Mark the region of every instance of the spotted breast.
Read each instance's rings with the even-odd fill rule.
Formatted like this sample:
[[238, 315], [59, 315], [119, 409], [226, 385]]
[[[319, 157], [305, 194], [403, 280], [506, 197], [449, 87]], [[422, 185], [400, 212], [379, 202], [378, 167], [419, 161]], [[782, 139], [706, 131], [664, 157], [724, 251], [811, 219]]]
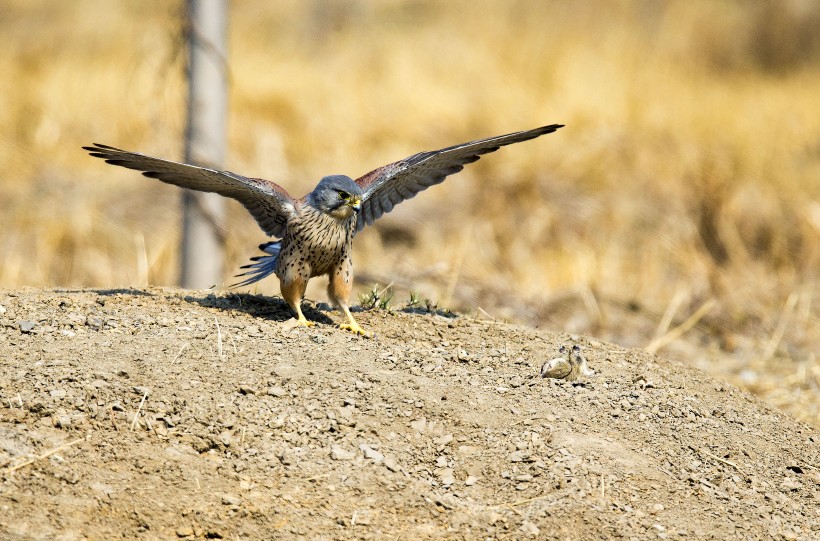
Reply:
[[353, 237], [355, 233], [356, 221], [355, 216], [340, 219], [319, 211], [307, 204], [299, 209], [297, 216], [290, 221], [287, 233], [282, 240], [282, 249], [277, 266], [276, 273], [280, 279], [290, 281], [297, 276], [303, 280], [329, 273], [337, 268], [350, 258]]

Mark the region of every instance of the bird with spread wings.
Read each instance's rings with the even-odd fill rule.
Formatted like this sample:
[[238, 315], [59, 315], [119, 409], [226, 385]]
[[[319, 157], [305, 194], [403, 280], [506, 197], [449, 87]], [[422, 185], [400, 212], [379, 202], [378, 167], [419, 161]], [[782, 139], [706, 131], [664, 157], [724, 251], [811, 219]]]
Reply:
[[248, 285], [275, 273], [279, 277], [282, 296], [297, 316], [297, 324], [311, 327], [313, 322], [306, 319], [300, 305], [310, 278], [325, 275], [329, 277], [328, 292], [330, 299], [346, 318], [341, 328], [363, 336], [368, 336], [351, 314], [348, 301], [352, 286], [352, 240], [357, 233], [402, 202], [463, 169], [464, 165], [478, 160], [481, 155], [493, 152], [504, 146], [529, 140], [555, 131], [564, 125], [552, 125], [478, 140], [433, 151], [422, 152], [374, 170], [355, 180], [345, 175], [334, 175], [323, 177], [312, 192], [296, 200], [275, 182], [247, 177], [234, 173], [165, 160], [100, 144], [84, 147], [93, 157], [104, 159], [107, 163], [141, 171], [143, 175], [180, 187], [223, 195], [237, 200], [248, 210], [266, 234], [279, 239], [259, 246], [266, 254], [251, 259], [255, 262], [243, 267], [250, 270], [239, 276], [248, 276], [239, 286]]

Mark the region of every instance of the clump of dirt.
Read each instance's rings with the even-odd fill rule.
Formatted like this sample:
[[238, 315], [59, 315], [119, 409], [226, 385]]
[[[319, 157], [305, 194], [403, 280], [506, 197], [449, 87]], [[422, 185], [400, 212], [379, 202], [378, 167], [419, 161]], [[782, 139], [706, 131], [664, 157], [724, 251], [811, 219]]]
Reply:
[[[745, 393], [687, 366], [587, 338], [422, 311], [374, 311], [357, 313], [357, 319], [376, 336], [365, 340], [334, 328], [339, 316], [316, 304], [305, 312], [319, 324], [312, 328], [293, 328], [282, 300], [246, 295], [151, 289], [143, 290], [28, 290], [0, 292], [0, 538], [6, 539], [220, 538], [229, 539], [522, 539], [675, 538], [688, 539], [817, 539], [820, 535], [818, 515], [818, 433]], [[594, 374], [583, 373], [574, 381], [540, 378], [541, 367], [561, 349], [579, 346]]]

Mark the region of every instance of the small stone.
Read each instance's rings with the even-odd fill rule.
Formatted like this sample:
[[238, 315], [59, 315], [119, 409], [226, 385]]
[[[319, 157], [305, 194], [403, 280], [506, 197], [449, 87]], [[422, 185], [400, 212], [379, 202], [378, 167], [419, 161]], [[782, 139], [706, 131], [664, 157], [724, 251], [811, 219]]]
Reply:
[[331, 458], [334, 460], [351, 460], [356, 457], [354, 452], [345, 450], [345, 449], [338, 445], [334, 445], [331, 449]]
[[651, 511], [653, 514], [656, 513], [660, 512], [664, 510], [664, 506], [662, 504], [658, 503], [652, 506]]
[[273, 396], [279, 398], [280, 398], [286, 395], [286, 393], [285, 389], [279, 386], [272, 386], [267, 389], [267, 393], [269, 396]]
[[360, 450], [364, 453], [365, 458], [373, 460], [377, 464], [381, 464], [384, 460], [384, 455], [367, 444], [360, 444]]
[[61, 399], [65, 397], [67, 393], [64, 389], [54, 389], [49, 392], [49, 393], [52, 398]]
[[181, 528], [177, 528], [176, 532], [177, 537], [183, 538], [186, 537], [190, 537], [194, 536], [194, 531], [192, 527], [179, 527]]
[[447, 487], [451, 486], [455, 483], [455, 479], [453, 470], [449, 468], [445, 468], [437, 472], [437, 474], [441, 482], [442, 486]]
[[281, 324], [283, 331], [288, 331], [299, 328], [300, 324], [296, 318], [290, 318]]
[[31, 321], [18, 321], [18, 327], [21, 332], [27, 334], [33, 332], [37, 322]]
[[279, 460], [281, 461], [283, 465], [292, 465], [296, 463], [297, 459], [296, 453], [292, 449], [288, 449], [281, 452], [278, 456]]
[[219, 436], [219, 440], [223, 445], [227, 447], [231, 445], [232, 444], [234, 439], [232, 434], [231, 431], [223, 431]]
[[224, 505], [237, 506], [241, 505], [241, 497], [235, 494], [226, 493], [222, 495], [222, 504]]
[[91, 328], [95, 330], [99, 330], [103, 327], [104, 323], [101, 317], [97, 316], [87, 316], [86, 321], [86, 325]]
[[475, 476], [471, 475], [466, 478], [465, 483], [466, 486], [472, 486], [476, 484], [478, 480], [479, 479]]
[[525, 450], [521, 450], [513, 452], [509, 456], [509, 462], [521, 462], [530, 461], [530, 453]]
[[57, 428], [68, 428], [71, 424], [71, 417], [66, 414], [60, 415], [54, 420], [54, 426]]
[[540, 533], [540, 529], [533, 523], [527, 520], [524, 520], [520, 528], [522, 532], [526, 535], [530, 537], [537, 537]]
[[252, 387], [248, 385], [240, 385], [239, 390], [240, 393], [244, 395], [254, 395], [256, 390]]
[[400, 467], [397, 462], [395, 458], [390, 456], [386, 456], [384, 460], [384, 466], [392, 472], [396, 472], [400, 471]]
[[485, 516], [486, 521], [490, 525], [494, 525], [498, 522], [503, 520], [504, 518], [502, 514], [494, 511], [489, 511]]
[[802, 484], [798, 481], [790, 478], [786, 478], [780, 485], [781, 490], [786, 491], [794, 491], [798, 490], [802, 488]]
[[417, 432], [421, 433], [425, 432], [426, 426], [426, 418], [422, 418], [417, 420], [410, 423], [410, 427]]
[[453, 435], [451, 434], [447, 434], [443, 436], [435, 439], [434, 443], [439, 446], [443, 446], [448, 444], [453, 441]]

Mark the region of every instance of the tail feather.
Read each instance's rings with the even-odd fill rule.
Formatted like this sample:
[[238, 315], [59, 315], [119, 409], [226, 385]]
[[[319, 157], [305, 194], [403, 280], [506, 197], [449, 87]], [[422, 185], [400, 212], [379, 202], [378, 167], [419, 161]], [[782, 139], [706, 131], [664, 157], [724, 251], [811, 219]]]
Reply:
[[249, 270], [241, 274], [236, 277], [248, 276], [242, 281], [229, 287], [241, 287], [249, 285], [261, 280], [275, 272], [281, 248], [281, 240], [264, 243], [258, 247], [268, 255], [251, 257], [252, 263], [240, 267], [240, 268]]

